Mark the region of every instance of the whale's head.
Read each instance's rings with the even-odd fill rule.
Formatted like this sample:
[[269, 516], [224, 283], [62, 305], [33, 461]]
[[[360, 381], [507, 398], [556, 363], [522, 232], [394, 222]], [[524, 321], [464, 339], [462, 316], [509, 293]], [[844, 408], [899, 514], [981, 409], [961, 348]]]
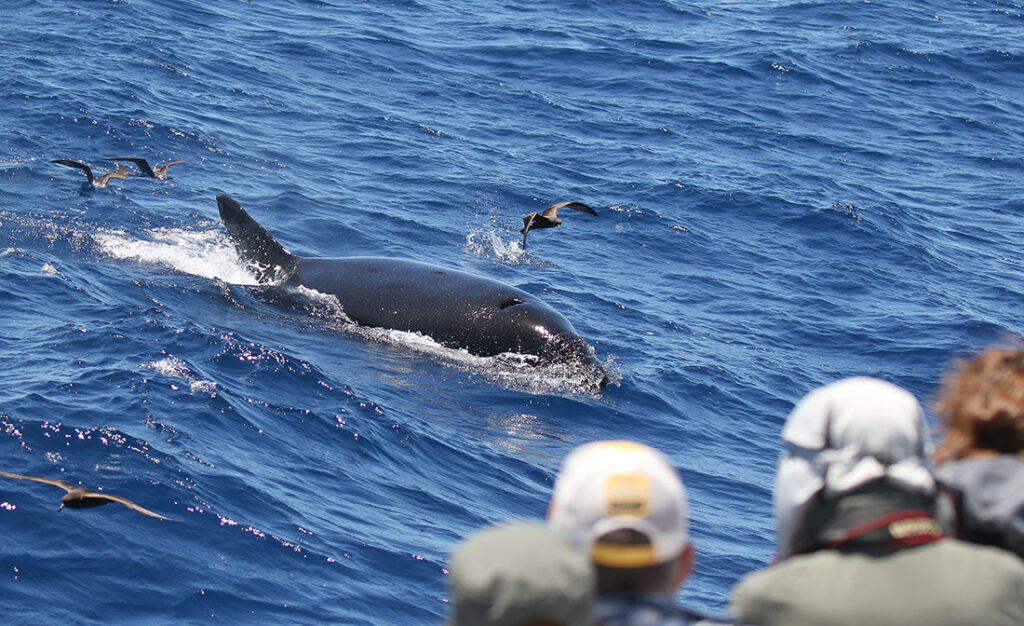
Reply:
[[548, 365], [556, 363], [579, 366], [603, 367], [596, 358], [593, 350], [577, 332], [565, 317], [538, 299], [513, 298], [504, 303], [501, 313], [504, 325], [510, 329], [509, 336], [515, 336], [516, 352], [537, 356], [539, 365]]
[[504, 331], [507, 344], [519, 353], [535, 355], [545, 361], [557, 359], [563, 347], [571, 343], [568, 337], [577, 337], [576, 331], [566, 318], [544, 303], [535, 299], [522, 297], [508, 297], [498, 307], [497, 318]]

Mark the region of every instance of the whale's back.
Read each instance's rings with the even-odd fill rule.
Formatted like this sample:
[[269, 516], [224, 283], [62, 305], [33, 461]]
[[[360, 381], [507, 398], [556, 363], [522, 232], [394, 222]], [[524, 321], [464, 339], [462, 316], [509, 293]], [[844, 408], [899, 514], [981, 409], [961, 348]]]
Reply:
[[566, 318], [531, 294], [514, 287], [482, 276], [411, 260], [375, 257], [354, 257], [335, 259], [299, 259], [290, 282], [336, 297], [346, 315], [358, 324], [421, 333], [446, 346], [465, 349], [479, 356], [491, 356], [505, 352], [540, 354], [545, 350], [548, 338], [565, 333], [575, 334], [575, 330]]

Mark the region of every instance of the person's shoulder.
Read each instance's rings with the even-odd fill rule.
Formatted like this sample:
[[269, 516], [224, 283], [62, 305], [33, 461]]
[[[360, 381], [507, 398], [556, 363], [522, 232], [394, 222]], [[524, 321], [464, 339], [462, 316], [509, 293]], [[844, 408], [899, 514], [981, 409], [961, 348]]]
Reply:
[[783, 607], [798, 603], [835, 578], [835, 574], [846, 566], [846, 556], [834, 550], [824, 550], [791, 557], [763, 569], [747, 574], [732, 590], [728, 611], [741, 623], [757, 623], [764, 620], [767, 615], [774, 615]]
[[807, 583], [820, 577], [825, 561], [834, 559], [837, 555], [816, 552], [787, 558], [767, 568], [746, 575], [733, 587], [729, 603], [729, 613], [749, 621], [752, 615], [761, 615], [766, 612], [770, 613], [777, 602], [785, 602], [802, 593]]
[[797, 555], [775, 563], [763, 569], [752, 572], [743, 577], [736, 587], [737, 591], [743, 589], [761, 589], [779, 584], [781, 580], [786, 581], [795, 577], [806, 576], [816, 577], [823, 568], [833, 567], [843, 561], [843, 555], [836, 550], [822, 550], [805, 554]]
[[947, 538], [934, 543], [934, 549], [943, 553], [944, 559], [968, 565], [973, 565], [978, 568], [991, 570], [993, 576], [1010, 577], [1024, 579], [1024, 561], [1013, 553], [1001, 548], [976, 544], [952, 538]]
[[951, 538], [947, 538], [933, 543], [900, 551], [908, 553], [901, 566], [928, 573], [934, 583], [939, 583], [950, 592], [956, 589], [967, 595], [1010, 603], [1024, 611], [1024, 561], [1009, 551], [999, 548], [975, 544]]
[[975, 457], [948, 461], [936, 467], [936, 475], [943, 483], [966, 483], [974, 487], [981, 487], [994, 482], [1001, 485], [1008, 482], [1017, 483], [1024, 480], [1024, 459], [1016, 455], [1005, 454], [989, 457]]
[[775, 564], [767, 568], [747, 574], [734, 587], [731, 593], [729, 604], [729, 612], [741, 623], [756, 623], [763, 622], [765, 617], [775, 614], [780, 604], [784, 603], [790, 596], [784, 589], [793, 579], [784, 572], [790, 565], [789, 561]]
[[1024, 568], [1024, 562], [1008, 551], [990, 546], [977, 544], [950, 537], [946, 537], [929, 545], [934, 550], [954, 554], [959, 558], [966, 558], [978, 560], [992, 560], [1005, 562], [1006, 566]]
[[[945, 539], [933, 545], [937, 556], [932, 564], [955, 573], [957, 589], [966, 597], [978, 599], [989, 607], [997, 607], [1001, 616], [1012, 614], [1018, 624], [1024, 623], [1024, 561], [1015, 554], [1001, 548], [974, 544], [954, 539]], [[992, 620], [979, 619], [978, 623], [996, 623]]]
[[611, 595], [598, 598], [595, 608], [596, 623], [602, 626], [712, 626], [732, 623], [721, 619], [704, 616], [674, 604], [671, 598], [652, 594], [645, 595]]

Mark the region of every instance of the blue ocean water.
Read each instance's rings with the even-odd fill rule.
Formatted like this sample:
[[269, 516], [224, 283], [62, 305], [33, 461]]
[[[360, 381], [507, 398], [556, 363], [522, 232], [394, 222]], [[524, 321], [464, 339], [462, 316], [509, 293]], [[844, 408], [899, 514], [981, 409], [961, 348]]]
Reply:
[[[769, 562], [774, 545], [770, 503], [779, 429], [792, 404], [813, 387], [850, 374], [876, 375], [905, 386], [927, 401], [950, 359], [1022, 331], [1024, 9], [1015, 1], [937, 2], [596, 0], [563, 2], [115, 1], [8, 0], [0, 6], [0, 446], [2, 471], [56, 477], [124, 495], [183, 524], [160, 522], [117, 507], [56, 513], [60, 490], [36, 483], [0, 482], [0, 590], [8, 618], [20, 623], [440, 623], [447, 611], [446, 559], [455, 542], [484, 523], [543, 515], [558, 463], [573, 446], [595, 439], [630, 437], [670, 454], [688, 486], [698, 564], [678, 601], [717, 612], [740, 576]], [[290, 249], [305, 256], [392, 255], [434, 262], [496, 278], [541, 296], [573, 322], [617, 380], [599, 391], [582, 375], [510, 371], [413, 336], [352, 328], [329, 299], [259, 287], [219, 225], [214, 196], [229, 192]], [[134, 176], [103, 189], [85, 189], [81, 172], [50, 163], [55, 158], [83, 159], [102, 170], [119, 155], [184, 161], [163, 181]], [[531, 232], [528, 250], [519, 247], [522, 214], [565, 199], [587, 202], [601, 215], [566, 214], [562, 229]]]

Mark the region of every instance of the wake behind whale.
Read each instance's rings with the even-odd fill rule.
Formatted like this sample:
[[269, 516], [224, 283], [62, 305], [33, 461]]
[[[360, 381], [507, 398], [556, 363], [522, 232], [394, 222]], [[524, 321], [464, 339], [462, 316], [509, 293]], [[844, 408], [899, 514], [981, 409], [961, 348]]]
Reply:
[[412, 260], [382, 257], [302, 258], [287, 251], [234, 200], [224, 193], [217, 197], [220, 215], [241, 258], [253, 265], [261, 282], [290, 287], [301, 286], [336, 298], [346, 317], [361, 326], [422, 334], [443, 346], [481, 357], [521, 355], [538, 365], [585, 365], [602, 371], [600, 386], [608, 380], [591, 349], [565, 317], [531, 294], [495, 280], [461, 271]]

